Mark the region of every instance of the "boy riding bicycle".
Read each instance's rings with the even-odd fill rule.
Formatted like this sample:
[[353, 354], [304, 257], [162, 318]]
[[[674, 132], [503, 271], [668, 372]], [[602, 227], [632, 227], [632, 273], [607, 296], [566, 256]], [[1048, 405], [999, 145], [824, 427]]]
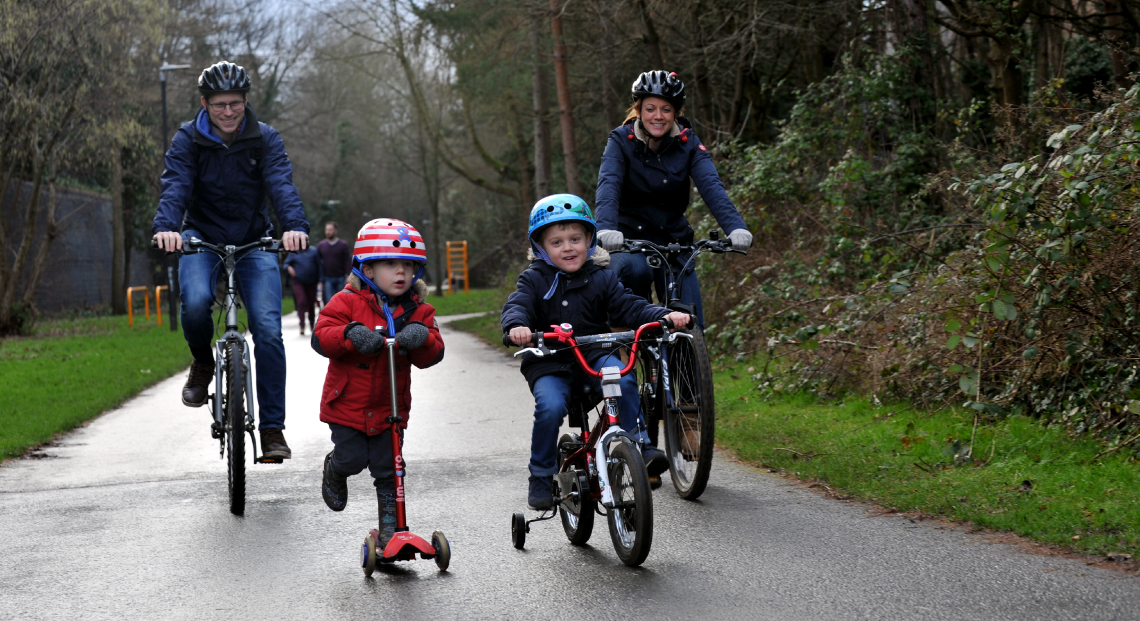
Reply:
[[[610, 324], [635, 326], [668, 318], [677, 327], [685, 327], [690, 316], [650, 304], [621, 285], [615, 273], [605, 268], [609, 254], [597, 246], [596, 227], [590, 209], [582, 198], [569, 194], [558, 194], [541, 199], [531, 211], [529, 229], [531, 265], [519, 276], [516, 291], [509, 296], [501, 315], [501, 327], [515, 345], [526, 345], [535, 330], [542, 331], [561, 323], [571, 323], [575, 334], [583, 336], [611, 332]], [[599, 382], [580, 373], [572, 359], [524, 359], [521, 368], [535, 398], [535, 418], [532, 434], [528, 504], [535, 510], [548, 510], [553, 506], [552, 477], [557, 471], [557, 432], [567, 413], [572, 383]], [[619, 416], [621, 427], [641, 443], [649, 475], [656, 478], [668, 467], [663, 452], [646, 445], [648, 439], [641, 420], [636, 378], [631, 374], [622, 378]], [[616, 357], [604, 351], [593, 350], [583, 353], [594, 370], [609, 366], [623, 366]]]
[[329, 424], [334, 448], [324, 459], [322, 495], [330, 509], [341, 512], [347, 504], [347, 478], [368, 468], [377, 490], [381, 549], [393, 535], [396, 522], [395, 472], [393, 468], [392, 431], [388, 360], [385, 354], [385, 335], [396, 339], [400, 347], [396, 368], [401, 429], [406, 429], [411, 400], [409, 363], [423, 369], [442, 361], [444, 348], [432, 306], [422, 301], [427, 295], [427, 286], [420, 280], [426, 265], [426, 250], [422, 237], [410, 224], [394, 219], [375, 219], [364, 226], [357, 235], [349, 284], [324, 307], [311, 337], [312, 348], [330, 360], [321, 399], [320, 420]]

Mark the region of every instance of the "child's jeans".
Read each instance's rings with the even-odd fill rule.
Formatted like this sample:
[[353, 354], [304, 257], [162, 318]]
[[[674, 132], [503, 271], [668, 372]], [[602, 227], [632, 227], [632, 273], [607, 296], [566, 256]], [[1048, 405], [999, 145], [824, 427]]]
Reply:
[[375, 485], [379, 490], [391, 493], [395, 486], [391, 427], [378, 435], [370, 436], [356, 429], [333, 423], [328, 423], [331, 430], [331, 435], [334, 446], [331, 459], [333, 471], [342, 476], [352, 476], [360, 473], [366, 466], [375, 480]]
[[[557, 472], [557, 445], [559, 428], [567, 414], [572, 382], [590, 382], [600, 395], [601, 387], [600, 380], [587, 377], [582, 372], [575, 372], [573, 376], [555, 375], [542, 376], [535, 381], [533, 391], [535, 402], [534, 424], [532, 434], [532, 449], [529, 469], [532, 477], [550, 477]], [[621, 394], [618, 402], [620, 426], [640, 442], [648, 441], [644, 430], [639, 430], [637, 421], [641, 420], [640, 402], [635, 374], [631, 372], [620, 380]], [[625, 367], [616, 356], [608, 356], [593, 366], [597, 371], [608, 366]]]

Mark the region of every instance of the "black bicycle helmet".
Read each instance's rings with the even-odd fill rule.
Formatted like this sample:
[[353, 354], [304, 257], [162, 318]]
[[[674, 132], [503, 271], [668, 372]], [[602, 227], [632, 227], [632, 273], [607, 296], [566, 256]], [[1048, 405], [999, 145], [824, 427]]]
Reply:
[[244, 68], [236, 64], [226, 61], [221, 61], [205, 69], [200, 76], [198, 83], [200, 93], [205, 96], [226, 92], [233, 92], [248, 93], [251, 88], [251, 82]]
[[632, 94], [634, 101], [650, 96], [660, 97], [670, 102], [678, 109], [684, 106], [685, 99], [684, 84], [677, 76], [675, 72], [668, 72], [660, 70], [641, 73], [632, 85]]

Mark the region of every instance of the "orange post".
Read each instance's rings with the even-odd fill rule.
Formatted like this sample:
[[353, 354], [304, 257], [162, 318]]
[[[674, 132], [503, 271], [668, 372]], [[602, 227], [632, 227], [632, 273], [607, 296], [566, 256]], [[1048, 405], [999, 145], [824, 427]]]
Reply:
[[447, 259], [447, 277], [449, 288], [449, 292], [452, 294], [456, 293], [456, 281], [462, 280], [463, 284], [464, 293], [469, 293], [468, 262], [467, 241], [446, 241]]
[[128, 311], [129, 325], [133, 326], [133, 293], [137, 291], [142, 291], [144, 295], [146, 317], [149, 321], [149, 291], [147, 287], [143, 286], [139, 286], [135, 287], [129, 287], [127, 290], [127, 299]]
[[169, 287], [165, 285], [161, 285], [156, 287], [156, 307], [157, 325], [160, 326], [162, 325], [162, 317], [161, 294], [163, 290], [169, 291]]

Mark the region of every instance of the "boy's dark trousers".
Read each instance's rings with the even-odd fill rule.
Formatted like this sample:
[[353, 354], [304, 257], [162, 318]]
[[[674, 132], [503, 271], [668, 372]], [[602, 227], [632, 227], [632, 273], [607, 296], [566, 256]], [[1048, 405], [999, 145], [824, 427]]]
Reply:
[[332, 467], [334, 472], [342, 476], [350, 476], [358, 474], [368, 468], [378, 492], [392, 494], [395, 490], [394, 468], [392, 447], [391, 428], [378, 435], [370, 436], [358, 430], [334, 423], [328, 423], [331, 430], [331, 438], [334, 444], [332, 455]]

